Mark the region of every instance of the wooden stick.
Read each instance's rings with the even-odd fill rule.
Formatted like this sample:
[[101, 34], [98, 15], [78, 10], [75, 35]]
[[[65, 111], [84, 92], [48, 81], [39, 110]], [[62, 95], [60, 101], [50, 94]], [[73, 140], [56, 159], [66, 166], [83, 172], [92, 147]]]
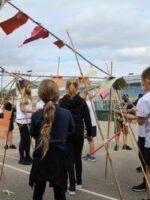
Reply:
[[[20, 12], [21, 12], [27, 15], [30, 20], [39, 26], [44, 29], [56, 39], [62, 41], [61, 39], [51, 32], [44, 27], [39, 23], [32, 18], [22, 11], [20, 10], [22, 9], [20, 9], [12, 3], [9, 1], [6, 2], [11, 5], [13, 7]], [[88, 63], [96, 68], [105, 74], [109, 75], [111, 75], [100, 68], [96, 65], [92, 63], [92, 62], [87, 59], [77, 51], [73, 48], [67, 44], [65, 43], [64, 43], [66, 47], [67, 47], [79, 56]]]
[[[110, 153], [106, 145], [105, 147], [106, 151], [108, 155], [109, 163], [110, 161], [110, 166], [111, 166], [115, 181], [118, 192], [120, 196], [120, 199], [123, 200], [124, 200], [120, 185], [118, 179], [114, 168], [113, 165]], [[95, 116], [95, 117], [98, 127], [99, 130], [102, 138], [104, 142], [104, 136], [101, 130], [98, 120], [97, 116], [94, 110], [94, 106], [93, 105], [91, 101], [91, 103], [93, 112]], [[79, 62], [78, 63], [79, 69], [82, 76], [83, 78], [83, 73], [81, 68]], [[68, 35], [73, 46], [73, 43], [69, 34], [68, 32]], [[76, 57], [77, 59], [77, 54]], [[86, 83], [85, 86], [86, 88]]]

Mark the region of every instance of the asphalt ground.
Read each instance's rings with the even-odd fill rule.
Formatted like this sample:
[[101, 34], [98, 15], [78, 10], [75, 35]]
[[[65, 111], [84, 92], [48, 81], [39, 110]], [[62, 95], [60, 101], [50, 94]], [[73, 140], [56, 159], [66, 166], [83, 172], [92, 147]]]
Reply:
[[[83, 188], [77, 191], [77, 195], [73, 196], [66, 194], [68, 200], [116, 200], [121, 199], [118, 193], [115, 182], [111, 167], [108, 160], [107, 171], [107, 175], [105, 178], [106, 158], [106, 152], [104, 147], [95, 154], [96, 158], [96, 162], [86, 161], [83, 160]], [[16, 126], [14, 133], [14, 143], [17, 147], [17, 150], [8, 149], [7, 151], [4, 169], [4, 175], [0, 182], [0, 200], [32, 200], [32, 195], [33, 191], [28, 184], [29, 175], [31, 166], [26, 166], [18, 164], [19, 157], [18, 156], [18, 146], [19, 138], [18, 129]], [[142, 173], [136, 172], [136, 167], [140, 165], [134, 150], [130, 151], [122, 150], [122, 136], [120, 136], [120, 150], [116, 152], [112, 149], [114, 149], [115, 142], [113, 139], [109, 144], [109, 149], [114, 167], [118, 178], [123, 195], [125, 200], [140, 200], [146, 196], [146, 192], [133, 192], [131, 189], [132, 186], [138, 184], [142, 182]], [[44, 197], [44, 200], [48, 200], [53, 199], [53, 192], [51, 188], [47, 187]], [[5, 141], [1, 140], [0, 143], [0, 163], [2, 163], [4, 154], [4, 147]], [[95, 140], [95, 148], [96, 148], [103, 144], [99, 132], [97, 132], [97, 137], [93, 140]], [[101, 122], [100, 124], [102, 131], [106, 139], [108, 123], [106, 122]], [[86, 140], [85, 140], [83, 152], [83, 155], [88, 152], [88, 144]], [[133, 131], [137, 138], [137, 133], [138, 125], [132, 125]], [[110, 137], [113, 136], [113, 124], [111, 124], [110, 129]], [[128, 137], [129, 145], [133, 147], [130, 137]]]

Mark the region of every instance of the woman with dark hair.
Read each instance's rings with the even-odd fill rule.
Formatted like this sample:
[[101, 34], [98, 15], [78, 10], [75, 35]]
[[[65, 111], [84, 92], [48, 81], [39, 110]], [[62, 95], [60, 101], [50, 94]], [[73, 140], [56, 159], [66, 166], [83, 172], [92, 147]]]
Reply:
[[[87, 134], [87, 138], [89, 142], [92, 141], [91, 132], [92, 134], [92, 127], [90, 115], [88, 107], [84, 99], [79, 96], [78, 89], [79, 85], [77, 80], [68, 80], [66, 84], [66, 87], [67, 93], [59, 102], [60, 106], [69, 110], [70, 110], [74, 120], [75, 124], [75, 134], [72, 136], [68, 135], [67, 142], [67, 148], [68, 164], [69, 184], [69, 194], [71, 195], [76, 195], [75, 186], [81, 189], [82, 185], [82, 152], [84, 140], [84, 122], [86, 128]], [[75, 177], [75, 173], [76, 171], [76, 179]], [[74, 170], [75, 167], [75, 171]]]

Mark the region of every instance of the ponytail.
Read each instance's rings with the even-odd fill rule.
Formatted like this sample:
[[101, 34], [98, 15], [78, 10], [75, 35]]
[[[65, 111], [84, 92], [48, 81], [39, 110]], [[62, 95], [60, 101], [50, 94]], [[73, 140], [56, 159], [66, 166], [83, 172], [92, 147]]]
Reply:
[[54, 81], [47, 79], [42, 81], [39, 87], [39, 89], [38, 91], [40, 99], [45, 103], [43, 115], [43, 122], [42, 122], [40, 142], [42, 147], [42, 159], [44, 158], [49, 148], [49, 147], [51, 136], [52, 125], [55, 117], [55, 113], [56, 109], [54, 104], [58, 101], [59, 97], [59, 90], [57, 85]]
[[41, 136], [42, 152], [42, 159], [44, 158], [49, 148], [50, 135], [55, 115], [55, 107], [53, 102], [52, 101], [48, 101], [48, 104], [47, 102], [44, 108], [43, 118], [43, 122], [41, 132]]
[[79, 85], [77, 80], [75, 80], [69, 79], [71, 80], [67, 80], [66, 87], [66, 89], [68, 90], [68, 94], [72, 100], [74, 96], [75, 96]]

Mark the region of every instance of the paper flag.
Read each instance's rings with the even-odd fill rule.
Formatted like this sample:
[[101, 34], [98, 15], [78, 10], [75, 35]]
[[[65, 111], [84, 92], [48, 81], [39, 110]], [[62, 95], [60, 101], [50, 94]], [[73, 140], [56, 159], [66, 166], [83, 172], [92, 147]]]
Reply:
[[0, 26], [7, 35], [13, 32], [13, 31], [21, 26], [27, 22], [28, 18], [28, 16], [21, 12], [18, 12], [15, 16], [5, 21], [0, 23]]
[[80, 77], [79, 79], [79, 83], [86, 84], [86, 85], [90, 85], [91, 83], [88, 77]]
[[59, 48], [61, 48], [65, 45], [63, 41], [59, 40], [57, 40], [57, 41], [53, 43]]
[[101, 98], [105, 98], [108, 93], [110, 93], [110, 89], [106, 89], [108, 90], [105, 90], [101, 92], [100, 93]]
[[48, 37], [49, 35], [49, 34], [46, 30], [39, 26], [36, 26], [32, 32], [31, 35], [31, 37], [25, 40], [22, 45], [18, 46], [20, 47], [27, 43], [31, 42], [38, 39], [43, 38], [43, 39]]
[[10, 122], [10, 120], [11, 112], [4, 109], [3, 108], [4, 118], [0, 119], [0, 140], [5, 139], [7, 138], [8, 130]]
[[62, 88], [64, 84], [63, 81], [62, 77], [53, 77], [52, 80], [57, 83], [58, 87], [61, 88]]

